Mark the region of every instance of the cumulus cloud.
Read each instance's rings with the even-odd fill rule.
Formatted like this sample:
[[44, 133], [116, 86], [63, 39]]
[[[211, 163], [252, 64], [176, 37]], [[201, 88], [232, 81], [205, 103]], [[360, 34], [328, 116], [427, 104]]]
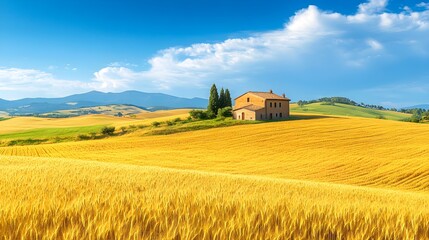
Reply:
[[34, 69], [10, 68], [4, 68], [0, 68], [0, 89], [2, 93], [1, 97], [11, 99], [22, 97], [39, 97], [45, 95], [51, 96], [57, 94], [61, 96], [66, 93], [72, 93], [84, 89], [88, 89], [88, 85], [86, 83], [78, 81], [66, 80], [55, 78], [52, 74], [42, 71]]
[[360, 4], [358, 8], [358, 13], [363, 14], [373, 14], [377, 13], [382, 12], [384, 11], [388, 3], [388, 1], [386, 0], [370, 0], [369, 2]]
[[[90, 81], [68, 80], [57, 78], [53, 74], [39, 70], [34, 69], [12, 68], [0, 67], [0, 84], [1, 98], [10, 99], [24, 98], [26, 97], [63, 96], [67, 94], [73, 94], [77, 92], [82, 92], [92, 90], [104, 90], [108, 91], [123, 90], [127, 89], [127, 85], [125, 85], [131, 81], [124, 79], [122, 83], [115, 75], [115, 80], [109, 79], [109, 72], [100, 70], [98, 74], [104, 77], [104, 81]], [[123, 69], [119, 73], [128, 77], [123, 71], [127, 72], [129, 70]]]
[[[168, 48], [160, 51], [148, 61], [148, 68], [144, 69], [125, 63], [113, 63], [95, 72], [90, 82], [82, 83], [86, 88], [107, 91], [115, 91], [130, 88], [148, 91], [160, 91], [181, 95], [183, 91], [190, 95], [198, 95], [206, 92], [208, 86], [213, 82], [233, 88], [237, 93], [250, 89], [285, 88], [292, 92], [305, 92], [298, 98], [315, 97], [332, 94], [341, 94], [337, 92], [329, 92], [329, 86], [334, 86], [338, 89], [351, 89], [355, 92], [341, 92], [352, 97], [354, 93], [358, 96], [360, 88], [373, 88], [379, 85], [404, 80], [413, 71], [418, 72], [419, 63], [427, 63], [429, 56], [429, 11], [424, 3], [418, 4], [421, 8], [417, 11], [410, 9], [398, 13], [386, 12], [388, 0], [371, 0], [359, 5], [355, 14], [348, 15], [330, 11], [324, 11], [313, 5], [299, 11], [287, 21], [281, 29], [257, 33], [241, 38], [234, 38], [216, 43], [197, 43], [189, 46]], [[362, 79], [375, 79], [364, 83], [370, 86], [363, 86]], [[408, 64], [413, 60], [417, 64]], [[401, 72], [396, 71], [402, 68]]]
[[[152, 90], [176, 90], [182, 87], [205, 88], [212, 82], [224, 83], [229, 85], [251, 83], [254, 87], [263, 86], [284, 82], [288, 84], [287, 77], [295, 77], [309, 79], [315, 74], [320, 81], [342, 77], [357, 68], [361, 71], [371, 68], [375, 65], [388, 61], [400, 61], [414, 55], [425, 56], [429, 46], [429, 10], [415, 11], [410, 10], [397, 13], [385, 13], [388, 0], [372, 0], [358, 6], [356, 14], [348, 15], [322, 10], [312, 5], [297, 12], [281, 29], [254, 34], [245, 38], [228, 39], [222, 42], [212, 44], [200, 43], [184, 47], [174, 47], [162, 50], [155, 56], [148, 61], [150, 68], [141, 72], [128, 67], [120, 67], [110, 66], [102, 69], [95, 74], [95, 80], [111, 85], [116, 81], [120, 84], [128, 84]], [[353, 81], [353, 77], [349, 77], [349, 81]]]
[[420, 3], [415, 6], [419, 7], [429, 9], [429, 3], [423, 2]]

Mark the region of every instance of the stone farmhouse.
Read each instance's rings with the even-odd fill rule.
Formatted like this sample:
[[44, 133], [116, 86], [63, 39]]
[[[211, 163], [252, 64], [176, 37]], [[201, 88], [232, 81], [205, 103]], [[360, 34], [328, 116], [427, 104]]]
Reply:
[[235, 99], [235, 105], [233, 109], [233, 115], [234, 119], [241, 120], [278, 120], [287, 118], [290, 114], [290, 100], [284, 94], [280, 96], [274, 93], [271, 89], [269, 92], [258, 92], [250, 91], [236, 98]]

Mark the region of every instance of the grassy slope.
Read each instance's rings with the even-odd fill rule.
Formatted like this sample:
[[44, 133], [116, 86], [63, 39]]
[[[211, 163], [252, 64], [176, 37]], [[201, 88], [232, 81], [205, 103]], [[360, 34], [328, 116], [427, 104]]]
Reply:
[[42, 139], [57, 138], [61, 138], [74, 137], [80, 134], [98, 133], [101, 129], [103, 125], [97, 126], [98, 125], [94, 126], [71, 127], [65, 128], [48, 128], [36, 129], [27, 131], [11, 133], [3, 134], [0, 135], [0, 140], [13, 139]]
[[308, 104], [301, 108], [296, 104], [291, 104], [291, 113], [313, 113], [329, 115], [350, 116], [370, 118], [383, 118], [391, 120], [403, 120], [408, 118], [412, 115], [392, 111], [378, 110], [349, 105], [336, 103], [335, 105], [325, 105], [321, 103], [315, 103], [311, 104]]
[[88, 134], [94, 132], [99, 132], [102, 126], [111, 125], [117, 127], [133, 125], [149, 125], [154, 121], [163, 121], [170, 120], [173, 118], [187, 118], [189, 110], [180, 109], [178, 110], [150, 112], [140, 113], [137, 117], [133, 118], [125, 117], [121, 118], [104, 115], [91, 115], [68, 118], [48, 118], [26, 117], [16, 117], [9, 119], [6, 121], [0, 121], [0, 140], [25, 139], [39, 139], [62, 138], [67, 138], [74, 139], [77, 135], [84, 134]]

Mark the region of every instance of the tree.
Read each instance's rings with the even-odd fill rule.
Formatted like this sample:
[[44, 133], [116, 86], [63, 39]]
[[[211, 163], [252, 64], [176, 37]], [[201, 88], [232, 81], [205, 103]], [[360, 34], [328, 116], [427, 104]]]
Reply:
[[106, 127], [108, 126], [104, 127], [101, 129], [101, 133], [104, 135], [113, 135], [114, 131], [115, 131], [115, 127]]
[[123, 116], [122, 112], [118, 112], [117, 115], [117, 117], [123, 117]]
[[216, 116], [219, 106], [219, 97], [217, 89], [215, 84], [213, 84], [210, 90], [209, 104], [208, 105], [207, 109], [210, 113], [212, 115]]
[[300, 108], [302, 108], [304, 106], [304, 102], [301, 100], [300, 99], [297, 103]]
[[225, 92], [225, 107], [232, 107], [232, 100], [231, 98], [229, 89], [226, 89]]
[[226, 103], [225, 92], [223, 88], [221, 88], [219, 95], [219, 102], [218, 106], [219, 104], [218, 108], [220, 109], [226, 107]]

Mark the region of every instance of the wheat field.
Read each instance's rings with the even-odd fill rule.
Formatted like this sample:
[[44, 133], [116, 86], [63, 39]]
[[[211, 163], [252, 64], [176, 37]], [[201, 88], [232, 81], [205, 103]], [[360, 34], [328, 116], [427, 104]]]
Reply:
[[0, 148], [0, 234], [6, 239], [28, 238], [67, 239], [121, 239], [126, 238], [143, 239], [429, 239], [429, 149], [425, 141], [429, 131], [429, 125], [360, 118], [312, 116], [305, 120], [301, 120], [238, 126], [189, 132], [163, 136], [143, 136], [137, 132], [119, 137], [98, 140]]

